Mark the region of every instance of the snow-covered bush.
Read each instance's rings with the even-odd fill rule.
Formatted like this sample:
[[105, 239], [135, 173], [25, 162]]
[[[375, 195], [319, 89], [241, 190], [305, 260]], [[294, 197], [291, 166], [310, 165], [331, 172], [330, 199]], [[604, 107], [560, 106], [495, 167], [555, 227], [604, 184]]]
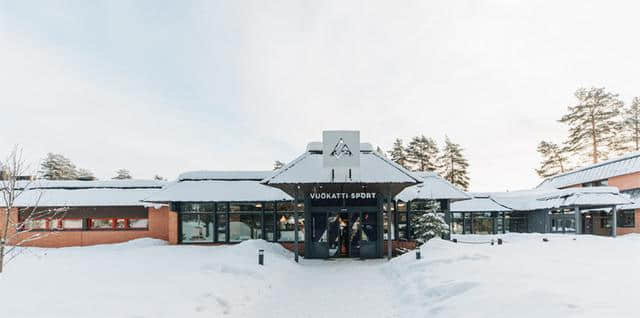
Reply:
[[413, 238], [419, 242], [424, 243], [433, 238], [449, 233], [449, 225], [445, 222], [443, 213], [438, 213], [434, 205], [430, 210], [415, 213], [412, 217], [411, 223], [413, 231]]

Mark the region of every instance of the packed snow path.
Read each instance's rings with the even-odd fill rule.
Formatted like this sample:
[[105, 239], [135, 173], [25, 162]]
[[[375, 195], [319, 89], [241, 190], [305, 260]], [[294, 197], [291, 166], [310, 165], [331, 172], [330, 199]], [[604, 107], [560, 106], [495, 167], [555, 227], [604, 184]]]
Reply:
[[[388, 277], [383, 271], [385, 260], [373, 260], [337, 259], [328, 261], [318, 260], [302, 260], [300, 266], [305, 268], [299, 274], [283, 282], [286, 286], [282, 286], [265, 301], [265, 307], [270, 309], [264, 312], [269, 317], [323, 318], [330, 317], [369, 317], [388, 318], [397, 317], [393, 312], [393, 301], [390, 290], [391, 286]], [[273, 304], [282, 304], [282, 306], [273, 306]]]
[[[614, 239], [606, 237], [542, 234], [507, 234], [503, 246], [453, 243], [434, 239], [422, 248], [423, 260], [416, 260], [414, 253], [391, 260], [302, 260], [299, 264], [294, 262], [292, 254], [278, 245], [261, 241], [248, 241], [234, 246], [168, 246], [163, 241], [144, 239], [122, 244], [77, 248], [46, 249], [30, 249], [11, 263], [0, 277], [0, 299], [1, 317], [130, 318], [198, 317], [333, 318], [376, 317], [390, 318], [429, 317], [499, 317], [563, 317], [637, 317], [637, 298], [640, 293], [640, 276], [635, 272], [640, 266], [640, 235], [625, 235]], [[257, 265], [257, 249], [265, 249], [265, 266]], [[488, 236], [465, 236], [464, 240], [488, 240]]]

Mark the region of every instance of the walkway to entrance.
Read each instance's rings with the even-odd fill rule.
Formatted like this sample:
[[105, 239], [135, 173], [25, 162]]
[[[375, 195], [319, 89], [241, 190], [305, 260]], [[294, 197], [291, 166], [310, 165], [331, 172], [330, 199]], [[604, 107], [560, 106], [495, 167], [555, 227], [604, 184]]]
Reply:
[[[334, 260], [302, 260], [301, 263], [305, 269], [302, 274], [291, 276], [289, 281], [282, 283], [290, 286], [287, 288], [278, 288], [274, 286], [274, 291], [264, 300], [268, 307], [266, 317], [301, 317], [310, 318], [317, 317], [321, 318], [330, 317], [372, 317], [389, 318], [396, 317], [390, 296], [390, 283], [387, 278], [387, 274], [382, 270], [386, 267], [381, 265], [387, 261], [381, 260], [371, 260], [363, 261], [351, 259], [338, 259]], [[272, 304], [282, 304], [276, 307]]]

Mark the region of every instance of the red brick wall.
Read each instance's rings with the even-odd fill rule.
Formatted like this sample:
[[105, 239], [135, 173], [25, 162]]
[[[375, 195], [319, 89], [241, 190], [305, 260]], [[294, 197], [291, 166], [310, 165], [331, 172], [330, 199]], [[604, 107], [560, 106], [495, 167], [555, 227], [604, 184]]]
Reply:
[[168, 215], [168, 238], [169, 244], [173, 245], [178, 244], [178, 216], [177, 212], [168, 210]]
[[[118, 243], [140, 238], [153, 238], [165, 240], [169, 240], [169, 211], [168, 207], [162, 207], [158, 209], [152, 208], [148, 208], [148, 230], [132, 230], [106, 231], [102, 230], [98, 231], [77, 231], [75, 230], [57, 231], [30, 232], [21, 234], [13, 243], [28, 238], [35, 234], [42, 234], [42, 238], [23, 244], [23, 246], [44, 247], [57, 247], [84, 246], [100, 244]], [[12, 218], [17, 218], [17, 210], [12, 211]]]
[[640, 171], [635, 173], [613, 177], [608, 179], [608, 185], [617, 187], [620, 191], [624, 190], [636, 188], [640, 188]]

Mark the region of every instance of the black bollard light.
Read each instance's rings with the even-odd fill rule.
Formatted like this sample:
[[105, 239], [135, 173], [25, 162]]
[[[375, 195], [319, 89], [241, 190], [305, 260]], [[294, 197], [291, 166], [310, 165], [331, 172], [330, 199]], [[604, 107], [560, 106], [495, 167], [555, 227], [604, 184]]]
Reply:
[[491, 244], [493, 246], [495, 242], [494, 243], [494, 239], [491, 239], [490, 245]]
[[454, 238], [451, 240], [455, 243], [456, 243], [459, 241], [455, 238]]
[[503, 244], [503, 240], [500, 238], [498, 238], [497, 241], [498, 245], [502, 245]]
[[420, 260], [421, 258], [421, 251], [418, 249], [416, 252], [416, 260]]
[[258, 252], [258, 264], [260, 265], [264, 265], [264, 251], [263, 249], [259, 249]]
[[543, 242], [548, 242], [549, 240], [547, 238], [543, 238]]

